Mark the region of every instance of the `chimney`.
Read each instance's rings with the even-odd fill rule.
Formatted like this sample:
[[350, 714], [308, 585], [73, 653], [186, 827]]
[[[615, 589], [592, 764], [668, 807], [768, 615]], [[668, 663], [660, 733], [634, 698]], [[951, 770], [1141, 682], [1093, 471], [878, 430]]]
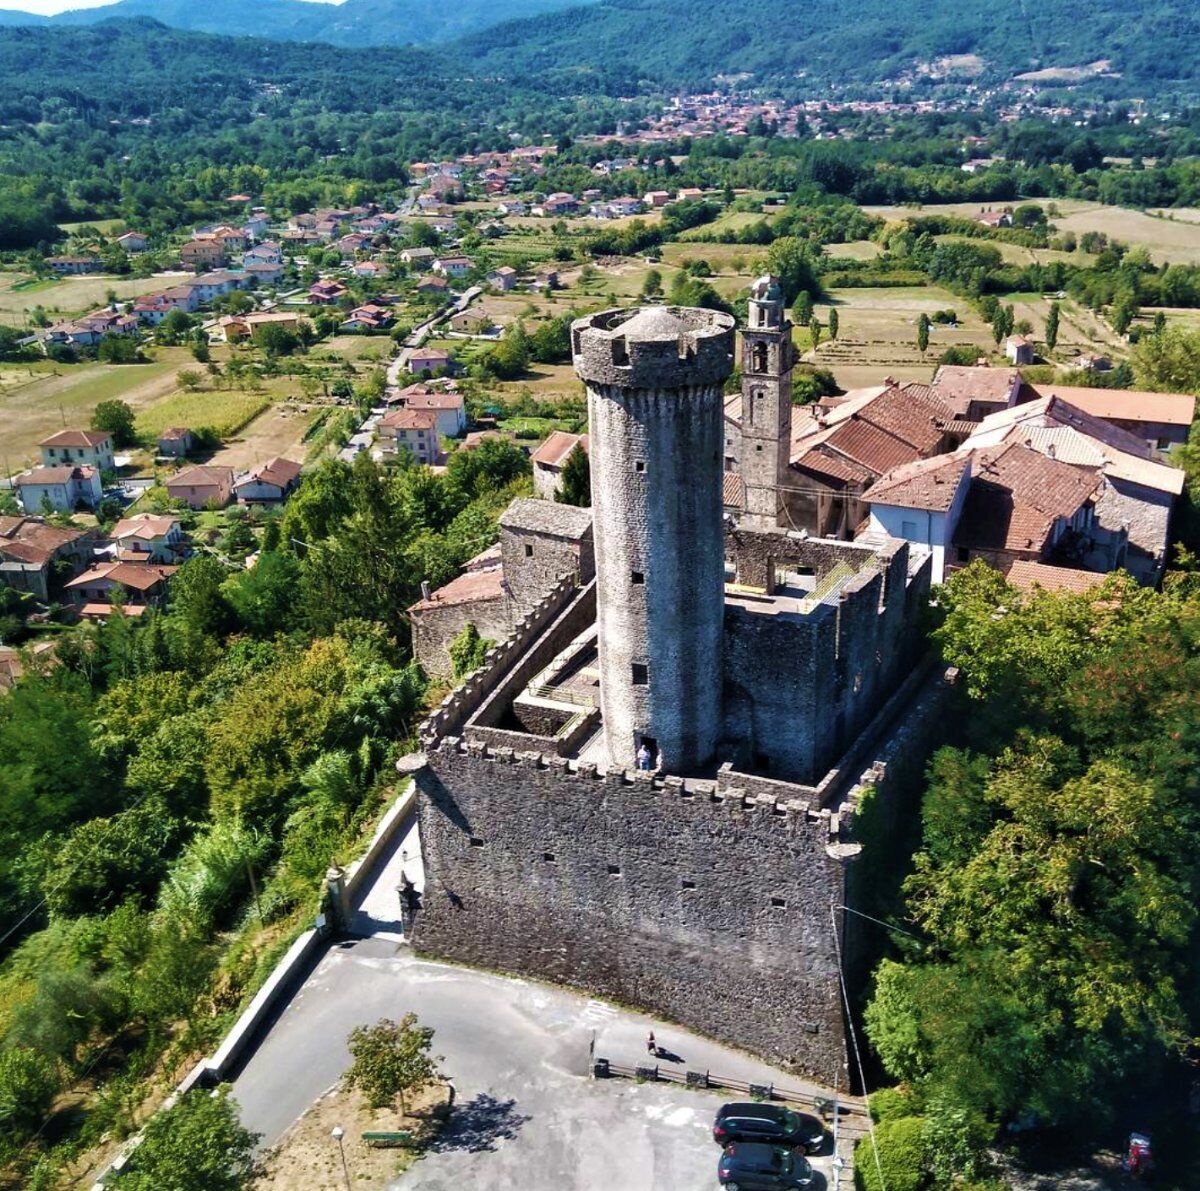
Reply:
[[421, 583], [421, 596], [423, 601], [428, 602], [431, 598], [430, 587], [428, 581], [424, 580]]

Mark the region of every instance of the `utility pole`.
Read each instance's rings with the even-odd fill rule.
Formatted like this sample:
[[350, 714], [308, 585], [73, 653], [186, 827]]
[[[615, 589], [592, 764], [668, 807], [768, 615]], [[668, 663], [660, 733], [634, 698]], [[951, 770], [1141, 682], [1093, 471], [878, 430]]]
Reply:
[[246, 859], [246, 868], [260, 921], [260, 927], [265, 925], [258, 888], [252, 864], [248, 856]]

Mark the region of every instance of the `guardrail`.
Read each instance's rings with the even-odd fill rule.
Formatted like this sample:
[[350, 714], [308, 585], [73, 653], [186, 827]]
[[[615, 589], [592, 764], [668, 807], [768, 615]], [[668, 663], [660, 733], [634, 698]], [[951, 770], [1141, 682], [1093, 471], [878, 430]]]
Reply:
[[717, 1075], [707, 1070], [680, 1070], [655, 1064], [623, 1064], [597, 1056], [592, 1062], [592, 1075], [594, 1079], [623, 1078], [674, 1083], [690, 1087], [730, 1091], [757, 1098], [801, 1105], [812, 1109], [824, 1118], [841, 1117], [865, 1117], [865, 1110], [854, 1098], [847, 1099], [837, 1095], [824, 1096], [799, 1090], [780, 1087], [772, 1083], [763, 1084]]

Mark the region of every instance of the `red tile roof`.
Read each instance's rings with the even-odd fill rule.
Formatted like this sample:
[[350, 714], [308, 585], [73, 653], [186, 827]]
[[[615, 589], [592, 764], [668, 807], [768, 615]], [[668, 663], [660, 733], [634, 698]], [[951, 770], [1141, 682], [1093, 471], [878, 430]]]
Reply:
[[65, 429], [43, 440], [38, 446], [45, 447], [97, 447], [112, 441], [109, 432], [87, 430]]
[[1072, 517], [1096, 492], [1101, 480], [1094, 471], [1055, 461], [1021, 444], [1007, 443], [997, 449], [972, 452], [973, 477], [954, 539], [956, 545], [983, 550], [1040, 551], [1045, 545], [1055, 520]]
[[590, 451], [588, 434], [580, 435], [556, 430], [544, 441], [532, 455], [533, 462], [549, 467], [561, 466], [577, 445], [581, 446], [586, 454]]
[[1196, 397], [1185, 394], [1064, 386], [1054, 384], [1024, 385], [1019, 400], [1056, 395], [1094, 417], [1115, 421], [1159, 423], [1189, 427], [1195, 416]]
[[1006, 575], [1008, 582], [1024, 591], [1039, 587], [1047, 591], [1064, 591], [1081, 594], [1093, 589], [1105, 581], [1107, 575], [1072, 568], [1053, 566], [1031, 560], [1019, 559], [1013, 562]]
[[964, 453], [917, 460], [893, 471], [875, 483], [869, 491], [868, 498], [872, 504], [883, 504], [907, 508], [944, 512], [950, 509], [964, 474], [970, 466], [970, 456]]

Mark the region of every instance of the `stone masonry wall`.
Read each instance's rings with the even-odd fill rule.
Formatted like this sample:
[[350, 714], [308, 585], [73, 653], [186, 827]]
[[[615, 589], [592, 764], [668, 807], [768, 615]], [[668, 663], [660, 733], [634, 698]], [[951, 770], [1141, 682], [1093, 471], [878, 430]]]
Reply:
[[594, 572], [590, 535], [582, 542], [532, 530], [502, 528], [501, 539], [504, 577], [513, 603], [513, 619], [520, 619], [539, 603], [563, 576], [569, 575], [580, 585], [590, 581]]
[[505, 594], [493, 598], [424, 609], [412, 616], [413, 652], [427, 674], [439, 678], [449, 678], [453, 673], [448, 650], [450, 645], [470, 622], [475, 625], [481, 637], [496, 643], [506, 639], [514, 626], [511, 603]]
[[429, 879], [413, 942], [422, 953], [563, 983], [648, 1009], [830, 1085], [848, 1086], [837, 956], [830, 907], [844, 902], [845, 862], [830, 848], [831, 815], [768, 799], [716, 795], [714, 784], [613, 773], [598, 778], [595, 767], [449, 739], [428, 752], [429, 765], [420, 775], [420, 827]]

